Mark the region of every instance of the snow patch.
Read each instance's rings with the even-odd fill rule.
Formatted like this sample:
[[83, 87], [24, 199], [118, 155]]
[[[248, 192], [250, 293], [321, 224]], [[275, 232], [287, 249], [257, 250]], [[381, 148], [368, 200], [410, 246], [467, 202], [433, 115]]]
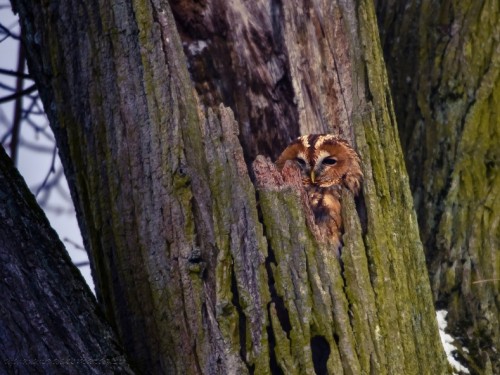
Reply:
[[[452, 336], [446, 333], [445, 330], [447, 326], [446, 317], [448, 313], [446, 310], [440, 310], [436, 312], [439, 329], [440, 336], [442, 344], [446, 353], [448, 361], [455, 371], [458, 371], [466, 374], [470, 374], [469, 369], [465, 367], [459, 362], [455, 358], [452, 352], [456, 352], [457, 350], [456, 346], [453, 344], [455, 340]], [[463, 348], [464, 352], [468, 352], [468, 348]]]

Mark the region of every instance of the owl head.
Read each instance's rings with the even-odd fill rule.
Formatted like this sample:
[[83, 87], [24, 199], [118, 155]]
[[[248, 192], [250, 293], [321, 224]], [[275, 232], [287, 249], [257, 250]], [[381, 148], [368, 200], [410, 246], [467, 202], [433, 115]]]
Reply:
[[354, 149], [344, 140], [332, 134], [312, 134], [299, 137], [288, 146], [282, 153], [276, 162], [277, 167], [281, 171], [286, 161], [290, 160], [296, 163], [301, 171], [302, 175], [302, 180], [306, 189], [310, 187], [331, 188], [345, 186], [356, 196], [359, 191], [363, 176], [361, 170], [359, 157]]

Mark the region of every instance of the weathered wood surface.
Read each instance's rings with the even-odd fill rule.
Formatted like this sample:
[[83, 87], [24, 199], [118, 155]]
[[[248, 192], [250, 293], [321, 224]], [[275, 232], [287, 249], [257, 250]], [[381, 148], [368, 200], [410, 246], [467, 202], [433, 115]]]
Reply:
[[45, 374], [50, 373], [71, 374], [133, 374], [112, 331], [103, 318], [94, 297], [77, 269], [72, 263], [64, 247], [28, 188], [4, 150], [0, 147], [0, 311], [0, 373], [5, 374]]
[[[432, 300], [378, 40], [373, 4], [365, 1], [271, 3], [174, 3], [174, 9], [181, 4], [204, 7], [195, 11], [226, 24], [227, 45], [222, 47], [218, 30], [208, 34], [207, 46], [215, 46], [210, 61], [227, 63], [215, 71], [203, 66], [205, 86], [194, 69], [208, 60], [185, 59], [182, 43], [189, 49], [189, 17], [174, 19], [166, 2], [69, 1], [47, 5], [25, 0], [15, 0], [26, 34], [31, 71], [35, 75], [56, 136], [95, 274], [99, 298], [135, 366], [146, 373], [315, 373], [326, 369], [337, 374], [444, 374], [447, 370], [436, 326]], [[342, 263], [317, 241], [309, 228], [299, 192], [266, 162], [269, 178], [256, 172], [257, 192], [244, 159], [260, 153], [275, 155], [298, 132], [339, 132], [359, 149], [366, 181], [358, 202], [345, 193], [343, 210], [346, 230]], [[275, 41], [278, 55], [267, 60], [257, 47], [270, 38]]]
[[500, 86], [500, 10], [498, 0], [481, 1], [443, 2], [415, 2], [407, 5], [395, 2], [378, 1], [378, 12], [382, 38], [395, 99], [396, 112], [422, 238], [427, 256], [434, 297], [439, 306], [448, 310], [448, 328], [470, 352], [460, 351], [474, 372], [482, 374], [492, 365], [494, 373], [500, 373], [500, 251], [500, 134], [499, 130]]

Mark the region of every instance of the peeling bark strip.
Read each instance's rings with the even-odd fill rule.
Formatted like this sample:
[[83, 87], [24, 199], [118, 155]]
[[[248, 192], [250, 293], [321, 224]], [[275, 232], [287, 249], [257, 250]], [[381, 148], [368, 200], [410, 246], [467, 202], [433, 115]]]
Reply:
[[72, 263], [64, 247], [28, 188], [4, 150], [0, 145], [0, 296], [1, 304], [0, 327], [0, 370], [1, 374], [30, 373], [129, 374], [133, 374], [108, 324], [103, 320], [94, 297], [77, 269]]

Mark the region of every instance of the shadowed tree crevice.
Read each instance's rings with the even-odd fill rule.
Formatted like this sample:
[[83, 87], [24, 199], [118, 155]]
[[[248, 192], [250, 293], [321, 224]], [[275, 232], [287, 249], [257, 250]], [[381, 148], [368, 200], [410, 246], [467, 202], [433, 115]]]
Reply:
[[[285, 305], [282, 297], [277, 294], [275, 283], [275, 279], [273, 273], [273, 268], [275, 268], [277, 264], [274, 252], [271, 247], [268, 241], [268, 255], [266, 258], [265, 263], [268, 279], [269, 290], [271, 298], [271, 302], [276, 310], [277, 315], [281, 328], [286, 334], [287, 338], [290, 339], [290, 330], [292, 329], [288, 312]], [[266, 228], [263, 224], [264, 235], [266, 238]], [[268, 306], [269, 311], [270, 306]]]
[[314, 370], [317, 375], [327, 375], [328, 373], [327, 369], [327, 365], [326, 365], [330, 355], [330, 347], [327, 340], [322, 336], [318, 335], [311, 338], [311, 344], [310, 342], [311, 347]]
[[[266, 329], [267, 330], [269, 346], [269, 351], [270, 355], [269, 360], [269, 365], [271, 374], [276, 375], [285, 375], [285, 374], [279, 365], [276, 356], [275, 347], [276, 349], [276, 339], [271, 325], [268, 325]], [[268, 304], [268, 318], [271, 322], [271, 314], [270, 310], [271, 308], [271, 304]]]
[[231, 285], [232, 299], [231, 301], [237, 312], [238, 318], [238, 324], [239, 344], [240, 348], [239, 353], [241, 358], [243, 362], [247, 367], [251, 374], [251, 365], [247, 363], [247, 324], [247, 319], [240, 303], [237, 282], [235, 276], [234, 267], [231, 274]]

